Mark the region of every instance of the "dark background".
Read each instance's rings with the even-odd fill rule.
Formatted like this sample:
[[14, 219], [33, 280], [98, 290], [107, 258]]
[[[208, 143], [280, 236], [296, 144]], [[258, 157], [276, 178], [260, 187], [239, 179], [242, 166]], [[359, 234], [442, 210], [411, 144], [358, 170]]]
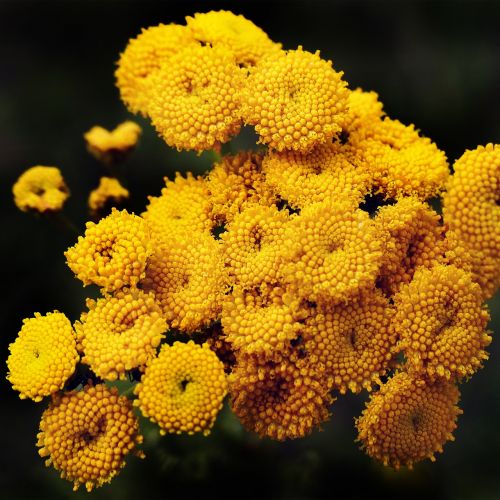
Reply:
[[[37, 426], [44, 405], [19, 400], [5, 380], [7, 345], [15, 339], [23, 318], [57, 309], [76, 320], [84, 306], [85, 291], [65, 265], [63, 253], [76, 239], [53, 223], [17, 211], [12, 201], [11, 186], [24, 169], [36, 164], [60, 166], [72, 192], [66, 211], [81, 228], [86, 219], [85, 200], [105, 171], [85, 150], [82, 134], [96, 123], [111, 128], [130, 116], [120, 101], [113, 77], [115, 64], [128, 39], [137, 35], [142, 27], [171, 22], [183, 23], [184, 15], [223, 7], [245, 15], [287, 48], [303, 47], [333, 60], [335, 69], [342, 69], [351, 86], [377, 91], [389, 116], [414, 124], [446, 151], [451, 162], [467, 148], [500, 140], [500, 2], [358, 2], [277, 2], [144, 2], [91, 1], [65, 2], [0, 1], [0, 188], [2, 291], [0, 306], [0, 385], [1, 391], [0, 498], [82, 498], [86, 493], [72, 494], [70, 485], [44, 466], [35, 449]], [[126, 469], [110, 484], [89, 495], [93, 498], [207, 498], [211, 497], [294, 498], [500, 498], [500, 348], [496, 338], [490, 349], [491, 357], [484, 368], [462, 387], [462, 414], [454, 443], [448, 443], [435, 464], [424, 462], [411, 471], [394, 472], [373, 462], [358, 449], [352, 420], [362, 409], [366, 396], [340, 398], [332, 408], [333, 416], [323, 429], [302, 440], [279, 444], [245, 433], [226, 408], [210, 437], [159, 437], [153, 428], [146, 428], [146, 460], [130, 459]], [[210, 157], [172, 151], [157, 137], [148, 122], [138, 120], [145, 127], [141, 145], [124, 167], [133, 209], [141, 213], [148, 194], [158, 195], [164, 176], [179, 171], [208, 169]], [[493, 329], [500, 330], [499, 300], [491, 301]]]

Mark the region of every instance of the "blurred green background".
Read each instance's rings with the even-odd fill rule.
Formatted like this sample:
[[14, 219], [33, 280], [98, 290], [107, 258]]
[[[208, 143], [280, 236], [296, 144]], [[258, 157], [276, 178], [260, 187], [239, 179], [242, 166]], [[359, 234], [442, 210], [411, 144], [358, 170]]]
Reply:
[[[23, 318], [57, 309], [76, 320], [83, 309], [86, 291], [67, 268], [62, 254], [76, 239], [52, 224], [15, 210], [10, 187], [23, 170], [35, 164], [60, 166], [72, 192], [66, 212], [82, 228], [86, 218], [85, 199], [105, 170], [86, 153], [82, 134], [96, 123], [111, 128], [130, 116], [120, 101], [113, 77], [116, 60], [130, 38], [139, 34], [141, 27], [170, 22], [183, 23], [184, 16], [221, 7], [245, 15], [287, 48], [321, 49], [321, 56], [333, 59], [335, 69], [343, 69], [350, 86], [377, 91], [390, 116], [415, 125], [438, 144], [453, 162], [467, 148], [500, 140], [500, 2], [483, 2], [278, 1], [196, 2], [100, 1], [36, 2], [0, 0], [0, 206], [3, 297], [0, 303], [0, 365], [1, 409], [0, 498], [288, 498], [407, 498], [500, 499], [500, 343], [495, 339], [490, 349], [491, 356], [485, 367], [462, 387], [462, 409], [455, 442], [447, 444], [435, 464], [424, 462], [411, 471], [394, 472], [371, 461], [356, 446], [353, 418], [361, 412], [366, 396], [341, 398], [332, 406], [333, 417], [321, 430], [300, 441], [275, 443], [244, 432], [226, 407], [210, 437], [159, 437], [153, 427], [145, 429], [147, 459], [130, 459], [126, 468], [111, 484], [91, 493], [72, 494], [70, 484], [58, 478], [54, 470], [45, 468], [35, 449], [38, 422], [44, 405], [19, 400], [5, 380], [7, 345], [15, 339]], [[165, 175], [172, 177], [175, 171], [204, 172], [210, 165], [210, 156], [173, 152], [158, 138], [147, 122], [139, 120], [145, 129], [140, 146], [123, 168], [132, 195], [131, 209], [141, 212], [149, 194], [158, 195]], [[491, 302], [493, 330], [500, 331], [499, 298]]]

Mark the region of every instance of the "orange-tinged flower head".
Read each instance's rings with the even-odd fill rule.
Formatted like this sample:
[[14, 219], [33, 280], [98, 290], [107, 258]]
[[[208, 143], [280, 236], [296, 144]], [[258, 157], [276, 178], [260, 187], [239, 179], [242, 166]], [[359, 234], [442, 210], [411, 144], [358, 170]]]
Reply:
[[480, 284], [486, 299], [492, 297], [500, 285], [500, 145], [491, 143], [484, 146], [480, 146], [474, 150], [465, 152], [454, 164], [454, 173], [447, 186], [447, 191], [443, 197], [443, 207], [444, 219], [451, 230], [455, 231], [472, 258], [472, 269], [474, 281]]
[[87, 222], [84, 236], [79, 236], [76, 244], [65, 252], [68, 265], [79, 279], [86, 285], [95, 284], [110, 292], [129, 285], [134, 287], [143, 276], [147, 258], [151, 251], [151, 244], [148, 229], [143, 219], [124, 210], [120, 211], [112, 208], [112, 213], [97, 223]]
[[244, 79], [243, 69], [239, 68], [231, 51], [222, 47], [198, 46], [190, 46], [173, 56], [170, 61], [151, 77], [151, 102], [148, 109], [153, 124], [160, 135], [168, 145], [180, 149], [202, 151], [216, 148], [238, 133], [241, 125], [240, 112], [241, 91]]
[[36, 166], [28, 169], [18, 178], [12, 189], [16, 206], [22, 211], [26, 211], [30, 210], [43, 213], [60, 211], [69, 195], [69, 191], [66, 185], [59, 169], [55, 167], [41, 166]]
[[220, 10], [203, 13], [196, 13], [193, 17], [189, 16], [186, 17], [187, 26], [194, 39], [204, 44], [208, 44], [215, 47], [221, 46], [233, 52], [237, 63], [243, 66], [254, 66], [264, 57], [280, 49], [281, 45], [273, 42], [263, 30], [241, 15], [236, 15], [229, 11]]
[[418, 379], [405, 372], [400, 372], [394, 376], [377, 392], [372, 394], [366, 408], [356, 422], [362, 446], [369, 456], [397, 469], [402, 466], [412, 467], [414, 463], [429, 458], [434, 461], [436, 452], [442, 452], [442, 448], [446, 441], [454, 440], [452, 433], [456, 427], [456, 418], [463, 412], [456, 406], [459, 399], [459, 391], [455, 384], [442, 380], [432, 383]]
[[480, 288], [476, 283], [472, 282], [470, 274], [453, 266], [438, 265], [430, 269], [420, 268], [416, 271], [411, 283], [403, 285], [394, 299], [396, 308], [393, 324], [396, 332], [401, 338], [400, 346], [405, 354], [409, 370], [419, 376], [427, 376], [431, 378], [459, 379], [473, 374], [488, 356], [484, 349], [491, 341], [491, 337], [484, 331], [490, 317], [484, 306]]
[[255, 126], [261, 142], [276, 150], [292, 149], [298, 151], [307, 152], [315, 146], [326, 142], [341, 130], [341, 124], [347, 109], [348, 93], [345, 82], [341, 78], [343, 73], [334, 71], [331, 61], [320, 59], [319, 52], [311, 53], [303, 50], [301, 46], [297, 50], [281, 51], [266, 58], [251, 71], [244, 88], [242, 113], [245, 123]]
[[[138, 421], [133, 412], [131, 403], [125, 396], [119, 396], [116, 388], [109, 389], [103, 383], [95, 386], [86, 386], [83, 390], [68, 392], [54, 399], [42, 416], [37, 444], [40, 456], [47, 458], [46, 463], [61, 472], [61, 477], [74, 483], [74, 490], [78, 489], [83, 484], [89, 492], [93, 489], [111, 481], [125, 464], [125, 456], [132, 452], [142, 441], [139, 431]], [[141, 452], [135, 451], [136, 456], [144, 456]]]
[[62, 313], [55, 311], [43, 316], [38, 313], [32, 318], [23, 319], [23, 325], [16, 340], [9, 347], [10, 354], [7, 361], [8, 373], [7, 378], [11, 383], [14, 389], [18, 391], [21, 399], [29, 398], [35, 401], [40, 401], [45, 397], [63, 388], [67, 380], [74, 372], [79, 358], [77, 350], [75, 333], [68, 318]]
[[98, 214], [111, 204], [119, 204], [129, 198], [129, 191], [121, 185], [118, 179], [109, 177], [100, 177], [99, 186], [90, 193], [88, 200], [88, 205], [91, 212], [95, 214]]
[[90, 366], [95, 374], [103, 379], [114, 380], [118, 378], [125, 379], [128, 370], [144, 366], [148, 360], [156, 355], [156, 350], [162, 339], [167, 328], [166, 322], [163, 318], [161, 309], [156, 303], [153, 295], [145, 293], [139, 290], [124, 290], [117, 293], [114, 297], [109, 296], [94, 301], [88, 299], [87, 304], [89, 311], [82, 314], [80, 321], [75, 323], [75, 328], [80, 351], [84, 353], [82, 361]]
[[136, 386], [135, 393], [139, 398], [133, 403], [139, 407], [142, 413], [160, 426], [160, 433], [193, 434], [199, 432], [208, 435], [222, 406], [223, 400], [227, 392], [227, 382], [223, 364], [205, 343], [201, 346], [191, 341], [186, 343], [176, 342], [171, 346], [163, 345], [158, 357], [153, 359], [148, 365], [140, 383]]
[[186, 27], [172, 23], [168, 25], [161, 24], [145, 29], [135, 38], [130, 40], [125, 50], [121, 55], [115, 75], [116, 79], [116, 84], [120, 92], [121, 98], [131, 112], [147, 116], [150, 103], [150, 89], [151, 75], [158, 71], [162, 65], [167, 64], [172, 56], [187, 46], [198, 45]]

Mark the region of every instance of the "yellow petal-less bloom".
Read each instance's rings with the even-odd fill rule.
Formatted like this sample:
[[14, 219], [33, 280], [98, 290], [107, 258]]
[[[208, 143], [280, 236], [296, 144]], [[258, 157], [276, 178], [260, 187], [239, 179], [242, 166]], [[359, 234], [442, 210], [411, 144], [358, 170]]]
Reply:
[[135, 393], [139, 398], [133, 402], [139, 407], [142, 413], [160, 426], [160, 433], [184, 433], [193, 434], [199, 432], [208, 435], [222, 406], [223, 400], [227, 392], [227, 382], [223, 364], [206, 344], [201, 346], [191, 341], [185, 343], [175, 342], [172, 346], [164, 345], [158, 356], [149, 363], [140, 383], [136, 386]]
[[135, 147], [142, 132], [141, 128], [137, 123], [130, 121], [126, 121], [119, 125], [114, 129], [109, 131], [99, 126], [93, 127], [83, 135], [86, 142], [88, 151], [97, 159], [106, 164], [118, 163], [124, 160]]
[[9, 347], [10, 354], [7, 361], [8, 373], [7, 378], [11, 383], [14, 389], [18, 391], [21, 399], [29, 398], [35, 401], [40, 401], [45, 397], [63, 388], [67, 380], [74, 372], [79, 358], [77, 350], [75, 333], [69, 320], [63, 313], [55, 311], [43, 316], [36, 312], [34, 318], [23, 319], [23, 325], [16, 340]]
[[147, 116], [150, 103], [149, 91], [152, 74], [159, 70], [161, 66], [168, 63], [170, 58], [185, 47], [191, 45], [198, 45], [186, 27], [172, 23], [167, 25], [161, 24], [145, 29], [135, 38], [130, 40], [125, 50], [120, 56], [117, 69], [115, 74], [116, 82], [121, 98], [131, 112]]
[[[46, 464], [51, 465], [61, 473], [61, 477], [74, 483], [74, 490], [78, 489], [83, 484], [89, 492], [93, 489], [111, 481], [125, 464], [125, 457], [135, 449], [142, 441], [138, 428], [138, 421], [134, 414], [131, 402], [125, 396], [119, 396], [116, 388], [109, 389], [103, 383], [95, 386], [86, 386], [83, 390], [68, 392], [54, 399], [42, 416], [37, 444], [40, 456], [47, 458]], [[136, 456], [144, 456], [141, 452], [135, 451]]]
[[431, 383], [416, 379], [404, 371], [393, 376], [378, 392], [372, 394], [371, 398], [361, 416], [356, 423], [362, 445], [367, 454], [387, 465], [397, 468], [404, 466], [411, 468], [414, 463], [428, 458], [434, 461], [436, 452], [442, 452], [442, 448], [446, 441], [454, 441], [452, 433], [456, 428], [457, 417], [463, 412], [456, 406], [459, 399], [459, 390], [453, 383], [442, 381]]
[[343, 302], [374, 285], [382, 262], [382, 240], [374, 222], [367, 213], [359, 209], [352, 209], [351, 203], [340, 200], [309, 205], [302, 210], [300, 215], [289, 222], [283, 253], [286, 262], [282, 267], [285, 281], [293, 286], [298, 295], [308, 300], [333, 303]]
[[193, 17], [189, 16], [186, 17], [187, 26], [194, 38], [201, 43], [216, 46], [221, 46], [233, 52], [237, 63], [243, 66], [254, 66], [265, 56], [280, 49], [281, 45], [272, 42], [263, 30], [241, 15], [236, 15], [229, 11], [212, 11], [205, 13], [196, 13]]
[[394, 298], [396, 313], [394, 317], [394, 328], [401, 339], [400, 345], [407, 359], [408, 370], [420, 376], [427, 376], [432, 379], [442, 377], [448, 379], [459, 379], [473, 374], [488, 356], [484, 349], [491, 342], [491, 338], [485, 331], [489, 318], [488, 310], [484, 307], [480, 287], [471, 280], [470, 274], [453, 266], [438, 265], [430, 269], [420, 268], [416, 271], [411, 283], [402, 286], [399, 292]]
[[500, 145], [491, 143], [484, 146], [480, 146], [474, 150], [465, 152], [454, 164], [454, 175], [450, 178], [447, 191], [443, 197], [443, 212], [445, 221], [451, 229], [455, 231], [471, 255], [473, 276], [475, 281], [480, 284], [486, 299], [492, 297], [500, 285]]
[[31, 210], [42, 213], [60, 211], [69, 195], [69, 191], [66, 185], [59, 169], [55, 167], [43, 166], [36, 166], [28, 169], [17, 180], [12, 189], [16, 206], [23, 211]]
[[108, 217], [101, 219], [99, 223], [87, 222], [84, 236], [79, 236], [76, 244], [65, 252], [68, 265], [75, 274], [85, 285], [96, 284], [106, 291], [110, 292], [129, 285], [134, 287], [143, 276], [147, 259], [151, 251], [151, 244], [148, 229], [143, 219], [124, 210], [120, 211], [112, 208], [112, 212]]
[[167, 321], [170, 327], [179, 329], [186, 332], [194, 332], [216, 320], [220, 314], [223, 298], [227, 288], [227, 282], [220, 243], [212, 238], [209, 233], [179, 233], [166, 244], [157, 246], [149, 261], [145, 278], [141, 285], [144, 290], [153, 291]]
[[114, 380], [118, 378], [124, 379], [128, 370], [144, 366], [148, 360], [156, 355], [156, 350], [162, 339], [167, 328], [166, 322], [163, 318], [161, 309], [156, 303], [153, 295], [145, 293], [139, 290], [126, 290], [118, 292], [114, 297], [109, 296], [96, 301], [88, 300], [87, 304], [89, 311], [82, 314], [80, 321], [75, 323], [75, 328], [80, 351], [83, 352], [82, 362], [89, 365], [95, 374], [103, 379]]
[[245, 123], [255, 126], [261, 142], [276, 150], [292, 149], [298, 151], [307, 152], [315, 146], [326, 142], [341, 130], [341, 126], [347, 106], [348, 94], [346, 84], [341, 78], [343, 73], [334, 71], [331, 61], [320, 59], [319, 52], [313, 53], [303, 51], [300, 46], [297, 50], [281, 51], [266, 58], [252, 70], [247, 80], [242, 96], [243, 100], [242, 113]]
[[111, 203], [118, 204], [129, 198], [129, 191], [121, 185], [118, 179], [109, 177], [100, 177], [99, 186], [90, 193], [88, 200], [88, 204], [89, 208], [92, 213], [98, 213], [104, 209]]
[[232, 52], [222, 47], [197, 46], [186, 48], [171, 58], [168, 63], [151, 76], [151, 102], [149, 106], [149, 114], [157, 131], [167, 144], [175, 148], [200, 151], [214, 149], [238, 133], [241, 125], [240, 112], [241, 91], [244, 79], [244, 72], [235, 62]]

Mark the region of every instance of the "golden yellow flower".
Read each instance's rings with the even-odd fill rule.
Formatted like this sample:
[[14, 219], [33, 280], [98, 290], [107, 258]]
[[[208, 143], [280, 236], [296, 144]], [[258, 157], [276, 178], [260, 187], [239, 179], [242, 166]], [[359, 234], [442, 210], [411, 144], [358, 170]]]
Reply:
[[139, 398], [133, 402], [139, 407], [142, 413], [160, 426], [162, 434], [171, 433], [185, 433], [192, 434], [199, 432], [208, 435], [222, 406], [223, 400], [227, 392], [227, 383], [223, 364], [206, 344], [201, 346], [190, 341], [186, 343], [175, 342], [172, 346], [164, 344], [158, 356], [149, 363], [140, 383], [136, 386], [135, 393]]
[[225, 262], [231, 282], [243, 286], [252, 286], [264, 281], [271, 282], [278, 278], [280, 253], [285, 239], [285, 228], [289, 218], [288, 211], [280, 211], [274, 206], [253, 205], [248, 207], [239, 214], [227, 225], [226, 230], [221, 236]]
[[152, 74], [159, 70], [161, 66], [167, 64], [172, 56], [187, 46], [199, 44], [193, 39], [189, 30], [184, 26], [173, 24], [166, 25], [162, 24], [145, 29], [135, 38], [130, 40], [125, 50], [120, 56], [116, 73], [116, 84], [119, 89], [121, 98], [131, 112], [147, 116], [150, 103], [149, 91]]
[[459, 379], [473, 374], [488, 356], [484, 349], [491, 341], [491, 337], [484, 331], [490, 317], [484, 306], [480, 287], [471, 280], [470, 274], [453, 266], [438, 265], [430, 269], [420, 268], [416, 271], [411, 283], [402, 286], [395, 298], [396, 313], [394, 317], [394, 329], [401, 339], [400, 346], [404, 351], [408, 366], [408, 370], [420, 376], [426, 375], [432, 379], [442, 377], [449, 379]]
[[480, 284], [486, 299], [492, 297], [500, 285], [500, 145], [491, 143], [484, 146], [480, 146], [474, 150], [465, 152], [454, 164], [454, 173], [448, 184], [447, 191], [443, 197], [443, 212], [445, 221], [451, 229], [455, 231], [470, 254], [474, 281]]
[[341, 151], [339, 146], [334, 143], [327, 143], [316, 147], [306, 155], [295, 151], [269, 152], [263, 160], [263, 169], [267, 181], [279, 195], [281, 199], [285, 201], [294, 208], [302, 208], [310, 204], [339, 198], [352, 201], [352, 207], [357, 206], [370, 189], [371, 185], [371, 177], [366, 170], [356, 167], [351, 156]]
[[321, 59], [318, 52], [310, 53], [299, 47], [298, 50], [281, 51], [266, 58], [251, 71], [244, 88], [242, 112], [245, 123], [255, 126], [261, 142], [278, 151], [286, 149], [307, 152], [315, 146], [326, 142], [341, 130], [341, 125], [347, 108], [348, 92], [346, 84], [341, 78], [343, 73], [334, 71], [331, 61]]
[[142, 132], [141, 126], [131, 121], [126, 121], [119, 125], [114, 129], [109, 131], [99, 126], [93, 127], [83, 135], [86, 142], [88, 151], [97, 159], [106, 164], [118, 163], [124, 160], [135, 147]]
[[265, 56], [280, 49], [281, 45], [272, 42], [264, 31], [241, 15], [236, 15], [229, 11], [220, 10], [203, 13], [196, 13], [194, 17], [186, 16], [187, 25], [193, 37], [199, 42], [213, 46], [221, 46], [233, 52], [237, 63], [243, 66], [254, 66]]
[[69, 196], [69, 191], [66, 185], [59, 169], [55, 167], [41, 166], [36, 166], [28, 169], [17, 180], [12, 189], [16, 206], [23, 211], [31, 210], [42, 213], [47, 212], [56, 212], [61, 210], [66, 200]]
[[179, 233], [171, 238], [168, 244], [158, 245], [150, 259], [146, 272], [146, 276], [141, 285], [143, 289], [154, 292], [157, 300], [170, 327], [175, 328], [188, 332], [193, 332], [209, 324], [218, 318], [222, 307], [222, 301], [227, 288], [227, 282], [220, 243], [212, 238], [209, 233]]
[[75, 333], [70, 322], [64, 314], [56, 311], [43, 316], [36, 312], [34, 318], [23, 319], [23, 325], [16, 340], [9, 347], [10, 354], [7, 361], [8, 373], [7, 378], [11, 383], [14, 389], [18, 391], [21, 399], [29, 398], [35, 401], [41, 401], [43, 397], [47, 396], [63, 388], [69, 377], [73, 374], [79, 358], [77, 350]]
[[[61, 477], [74, 483], [74, 490], [78, 489], [83, 484], [89, 492], [93, 489], [111, 481], [125, 464], [126, 455], [132, 452], [136, 446], [142, 442], [142, 438], [139, 434], [138, 423], [129, 400], [123, 396], [119, 396], [116, 388], [108, 389], [103, 383], [95, 386], [87, 386], [82, 390], [68, 392], [55, 399], [42, 415], [37, 445], [41, 457], [47, 457], [46, 465], [51, 465], [61, 473]], [[136, 455], [143, 457], [142, 452], [136, 451]]]
[[147, 258], [151, 251], [151, 244], [148, 230], [145, 220], [126, 211], [119, 211], [113, 208], [111, 214], [97, 223], [87, 222], [84, 236], [79, 236], [76, 244], [65, 252], [68, 265], [75, 274], [85, 285], [96, 284], [106, 291], [113, 291], [129, 285], [134, 287], [143, 276]]
[[162, 310], [156, 303], [153, 295], [145, 293], [139, 290], [126, 290], [118, 292], [114, 297], [109, 296], [96, 301], [90, 300], [86, 301], [90, 312], [83, 313], [80, 321], [75, 323], [75, 328], [80, 351], [84, 353], [82, 362], [88, 364], [96, 375], [104, 379], [112, 380], [126, 378], [126, 371], [143, 366], [154, 356], [167, 328], [166, 322], [162, 317]]
[[373, 393], [361, 416], [356, 423], [362, 445], [369, 456], [397, 469], [401, 466], [412, 468], [413, 464], [426, 458], [434, 461], [436, 452], [442, 452], [442, 448], [446, 441], [454, 440], [452, 433], [456, 427], [456, 419], [462, 412], [456, 405], [459, 399], [459, 390], [453, 383], [442, 381], [431, 383], [417, 379], [404, 371], [393, 376], [378, 392]]
[[121, 185], [117, 178], [101, 177], [100, 179], [99, 186], [90, 193], [88, 200], [88, 205], [92, 213], [98, 213], [106, 208], [111, 203], [116, 204], [120, 204], [129, 197], [129, 191]]
[[345, 301], [362, 291], [374, 286], [382, 261], [382, 240], [377, 227], [366, 212], [359, 209], [352, 209], [351, 203], [340, 200], [307, 205], [288, 225], [283, 252], [286, 261], [282, 268], [285, 280], [293, 286], [297, 294], [308, 300], [326, 302], [333, 304]]
[[194, 177], [189, 171], [185, 178], [177, 172], [174, 182], [165, 177], [166, 186], [162, 189], [160, 197], [149, 197], [149, 204], [142, 216], [147, 222], [150, 229], [152, 238], [158, 243], [167, 243], [179, 232], [209, 232], [213, 225], [210, 215], [210, 207], [209, 194], [204, 180], [200, 177]]
[[267, 183], [264, 175], [261, 170], [262, 154], [250, 152], [242, 152], [233, 156], [229, 155], [223, 157], [221, 161], [215, 164], [208, 174], [206, 180], [206, 186], [209, 193], [212, 217], [216, 222], [223, 223], [229, 222], [248, 205], [255, 204], [270, 206], [276, 202], [276, 196]]
[[240, 113], [240, 100], [244, 77], [243, 71], [235, 62], [232, 52], [222, 47], [195, 46], [186, 48], [171, 58], [169, 62], [151, 76], [151, 102], [148, 109], [153, 124], [160, 135], [168, 145], [176, 148], [200, 151], [217, 148], [239, 132], [241, 124]]

